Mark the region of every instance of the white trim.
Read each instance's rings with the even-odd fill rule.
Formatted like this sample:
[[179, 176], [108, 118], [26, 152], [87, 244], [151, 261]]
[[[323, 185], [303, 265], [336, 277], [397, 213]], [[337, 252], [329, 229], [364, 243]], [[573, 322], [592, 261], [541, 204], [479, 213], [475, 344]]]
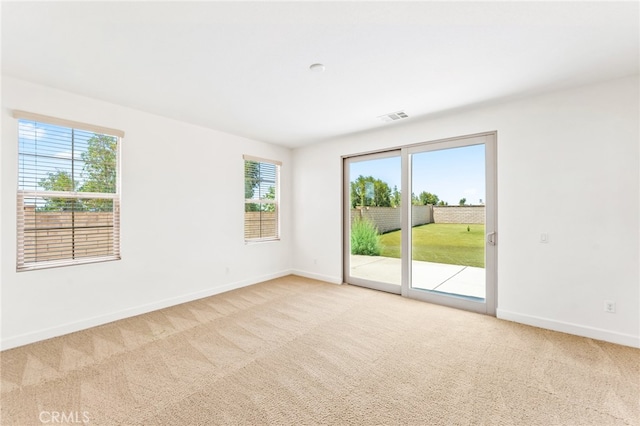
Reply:
[[24, 111], [18, 110], [13, 110], [12, 113], [13, 118], [18, 119], [29, 120], [66, 127], [79, 129], [106, 135], [123, 138], [125, 134], [124, 131], [96, 125], [48, 116]]
[[304, 271], [295, 269], [291, 271], [291, 274], [307, 278], [325, 282], [333, 284], [343, 284], [343, 281], [341, 277], [337, 277], [326, 275], [309, 272]]
[[[64, 267], [87, 264], [121, 260], [121, 257], [118, 253], [113, 255], [105, 256], [90, 256], [73, 259], [68, 259], [68, 258], [50, 261], [30, 262], [24, 262], [24, 260], [17, 266], [16, 271], [21, 272], [43, 269], [47, 269], [60, 267]], [[25, 254], [21, 253], [22, 260]]]
[[258, 157], [247, 155], [243, 155], [243, 160], [246, 161], [260, 162], [273, 164], [278, 166], [282, 166], [282, 162], [281, 161], [266, 159]]
[[[58, 326], [48, 328], [12, 337], [4, 338], [0, 341], [0, 350], [5, 350], [101, 325], [142, 314], [211, 296], [255, 284], [293, 274], [299, 276], [335, 284], [342, 284], [341, 278], [298, 270], [285, 270], [280, 272], [266, 275], [256, 278], [229, 283], [220, 287], [212, 288], [143, 305]], [[497, 308], [497, 319], [511, 321], [532, 326], [628, 346], [640, 349], [640, 336], [637, 336], [543, 318], [509, 311]]]
[[245, 204], [277, 204], [277, 200], [273, 199], [245, 199]]
[[536, 327], [575, 335], [632, 347], [636, 348], [640, 348], [640, 336], [636, 336], [603, 329], [576, 324], [514, 312], [498, 308], [497, 311], [497, 318]]
[[19, 189], [17, 193], [25, 197], [49, 197], [64, 198], [77, 199], [75, 198], [84, 199], [109, 199], [116, 200], [120, 197], [118, 193], [107, 193], [85, 192], [66, 191], [24, 190]]
[[262, 238], [245, 239], [245, 245], [249, 245], [257, 243], [271, 242], [276, 241], [281, 241], [281, 237], [265, 237], [263, 238]]
[[37, 331], [2, 339], [0, 343], [0, 350], [5, 350], [83, 330], [120, 320], [166, 308], [204, 298], [270, 280], [293, 274], [290, 269], [279, 272], [241, 281], [234, 282], [221, 286], [166, 299], [161, 300], [107, 314], [97, 316], [74, 322], [48, 328]]
[[365, 156], [372, 154], [381, 154], [398, 150], [404, 149], [408, 149], [410, 150], [415, 147], [419, 147], [428, 144], [433, 144], [464, 139], [468, 139], [496, 134], [496, 131], [489, 131], [480, 133], [467, 135], [463, 136], [440, 139], [430, 141], [426, 141], [408, 144], [401, 145], [386, 149], [359, 152], [341, 156], [342, 159], [349, 159], [354, 157], [358, 157]]

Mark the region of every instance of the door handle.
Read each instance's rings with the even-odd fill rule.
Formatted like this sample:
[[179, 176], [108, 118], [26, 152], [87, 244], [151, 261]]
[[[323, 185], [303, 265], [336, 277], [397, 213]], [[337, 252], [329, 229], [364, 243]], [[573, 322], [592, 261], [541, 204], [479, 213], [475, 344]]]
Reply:
[[491, 245], [496, 245], [496, 232], [491, 232], [487, 234], [486, 238], [486, 242]]

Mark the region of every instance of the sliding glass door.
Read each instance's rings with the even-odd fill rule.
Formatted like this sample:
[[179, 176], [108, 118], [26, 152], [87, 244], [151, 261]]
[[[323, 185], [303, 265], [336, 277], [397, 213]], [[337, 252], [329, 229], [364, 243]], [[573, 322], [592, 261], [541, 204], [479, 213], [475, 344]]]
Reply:
[[404, 294], [410, 297], [479, 312], [494, 314], [495, 310], [495, 144], [494, 134], [476, 137], [455, 139], [410, 147], [405, 150], [407, 183], [413, 197], [410, 214], [412, 227], [405, 232], [408, 280]]
[[496, 246], [495, 134], [488, 134], [407, 146], [394, 151], [346, 158], [345, 163], [345, 257], [345, 282], [400, 294], [408, 297], [484, 313], [495, 314], [496, 284]]
[[[345, 220], [347, 224], [345, 269], [351, 283], [389, 292], [400, 294], [402, 276], [400, 234], [402, 220], [400, 200], [401, 170], [401, 151], [395, 151], [355, 157], [345, 161], [345, 192], [347, 200]], [[397, 234], [396, 244], [383, 246], [380, 242], [380, 234]]]

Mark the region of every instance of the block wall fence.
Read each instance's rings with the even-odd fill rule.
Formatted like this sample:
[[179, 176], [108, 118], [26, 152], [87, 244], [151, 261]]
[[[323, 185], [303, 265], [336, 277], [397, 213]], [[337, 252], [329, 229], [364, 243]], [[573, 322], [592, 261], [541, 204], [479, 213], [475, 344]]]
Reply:
[[245, 227], [244, 231], [245, 239], [262, 238], [276, 235], [277, 225], [277, 216], [275, 212], [245, 212]]
[[45, 261], [93, 256], [107, 256], [113, 254], [112, 246], [114, 237], [114, 216], [113, 212], [36, 211], [33, 206], [26, 206], [24, 210], [24, 247], [23, 247], [25, 259]]
[[449, 223], [472, 224], [485, 224], [485, 205], [479, 205], [477, 206], [433, 206], [433, 223]]
[[[113, 254], [111, 249], [113, 240], [113, 212], [36, 211], [33, 207], [29, 206], [24, 208], [24, 245], [25, 257], [40, 261], [45, 261], [93, 256], [104, 256]], [[258, 238], [275, 235], [277, 224], [277, 215], [273, 212], [245, 212], [245, 238]], [[73, 223], [75, 229], [71, 229]]]
[[[75, 212], [72, 219], [72, 212], [37, 212], [32, 208], [25, 208], [24, 220], [25, 224], [25, 254], [28, 258], [32, 256], [41, 261], [65, 258], [76, 257], [104, 255], [112, 254], [110, 249], [113, 239], [113, 213], [105, 212]], [[485, 206], [449, 206], [413, 205], [412, 210], [412, 227], [429, 223], [447, 223], [480, 224], [485, 222]], [[351, 221], [357, 218], [365, 218], [371, 220], [377, 227], [380, 233], [390, 232], [401, 228], [401, 209], [389, 207], [365, 207], [351, 209]], [[245, 212], [245, 238], [258, 238], [275, 234], [277, 225], [277, 215], [272, 212]], [[77, 229], [73, 232], [69, 227], [72, 220]]]
[[[485, 221], [485, 206], [481, 205], [477, 206], [446, 206], [414, 205], [412, 208], [412, 227], [429, 223], [483, 224]], [[401, 209], [390, 207], [370, 207], [358, 207], [351, 210], [351, 219], [352, 223], [357, 218], [365, 218], [371, 220], [378, 228], [380, 234], [400, 229], [401, 227]]]

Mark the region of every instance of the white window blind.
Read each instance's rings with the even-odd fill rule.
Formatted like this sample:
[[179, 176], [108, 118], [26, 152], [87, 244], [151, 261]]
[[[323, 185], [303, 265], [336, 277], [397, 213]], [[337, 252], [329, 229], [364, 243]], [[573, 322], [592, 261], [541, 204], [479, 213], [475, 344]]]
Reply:
[[119, 160], [120, 131], [104, 132], [110, 129], [20, 112], [14, 112], [14, 117], [18, 118], [19, 154], [17, 208], [17, 231], [18, 237], [17, 270], [26, 270], [120, 259], [120, 233]]
[[245, 241], [262, 241], [279, 239], [279, 176], [281, 163], [248, 156], [244, 156], [245, 186], [245, 206], [244, 217]]

